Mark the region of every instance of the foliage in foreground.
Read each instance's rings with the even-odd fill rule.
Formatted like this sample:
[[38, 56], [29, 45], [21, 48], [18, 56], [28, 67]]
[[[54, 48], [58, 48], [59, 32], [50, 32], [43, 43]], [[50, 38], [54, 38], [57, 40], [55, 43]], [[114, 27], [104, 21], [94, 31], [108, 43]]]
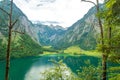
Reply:
[[61, 59], [59, 62], [57, 62], [53, 60], [50, 60], [54, 63], [54, 67], [50, 68], [51, 69], [46, 70], [40, 74], [43, 76], [40, 80], [81, 80], [81, 79], [75, 76], [70, 69], [70, 68], [67, 67], [62, 61]]
[[80, 68], [81, 71], [78, 70], [78, 76], [83, 80], [101, 80], [101, 75], [102, 71], [101, 70], [101, 66], [99, 64], [97, 67], [91, 64], [89, 60], [87, 60], [86, 59], [85, 64], [88, 65]]
[[[58, 62], [54, 60], [49, 60], [53, 62], [54, 66], [54, 67], [48, 69], [43, 72], [40, 73], [41, 76], [42, 74], [42, 78], [39, 80], [101, 80], [102, 70], [100, 64], [97, 66], [92, 65], [89, 60], [86, 60], [85, 63], [86, 65], [82, 67], [81, 66], [79, 70], [77, 70], [77, 73], [73, 73], [70, 68], [67, 67], [65, 63], [64, 64], [62, 60], [58, 61]], [[114, 68], [116, 69], [114, 70], [110, 70], [110, 71], [114, 71], [114, 74], [113, 72], [108, 72], [108, 78], [111, 80], [118, 80], [120, 78], [119, 76], [120, 74], [117, 74], [116, 76], [116, 72], [115, 70], [118, 70], [118, 68]], [[112, 67], [111, 69], [113, 69]]]
[[100, 80], [100, 72], [101, 74], [100, 69], [99, 67], [96, 67], [92, 65], [91, 66], [89, 61], [84, 62], [90, 66], [81, 67], [80, 70], [76, 71], [79, 73], [76, 74], [71, 71], [71, 69], [66, 66], [62, 61], [61, 59], [59, 62], [57, 62], [53, 60], [50, 60], [54, 63], [54, 67], [44, 71], [44, 72], [41, 73], [42, 77], [43, 76], [40, 80], [94, 80], [95, 79]]

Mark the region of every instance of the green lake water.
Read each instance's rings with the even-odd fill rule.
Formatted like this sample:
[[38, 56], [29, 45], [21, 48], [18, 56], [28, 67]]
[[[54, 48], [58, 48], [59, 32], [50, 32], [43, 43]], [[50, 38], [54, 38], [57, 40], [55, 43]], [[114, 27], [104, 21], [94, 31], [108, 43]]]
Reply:
[[[28, 78], [32, 78], [30, 79], [32, 80], [33, 77], [33, 80], [40, 80], [39, 77], [40, 77], [39, 74], [42, 70], [45, 70], [45, 68], [49, 68], [49, 67], [53, 66], [53, 63], [48, 60], [52, 60], [51, 59], [58, 61], [62, 59], [63, 59], [63, 61], [67, 66], [68, 67], [75, 73], [76, 73], [76, 69], [77, 71], [80, 67], [85, 66], [84, 60], [85, 61], [89, 59], [92, 64], [93, 62], [93, 65], [97, 66], [100, 60], [99, 58], [88, 56], [63, 56], [53, 55], [49, 55], [47, 56], [42, 56], [34, 57], [30, 57], [15, 59], [11, 59], [10, 72], [9, 80], [28, 80]], [[0, 61], [0, 80], [4, 80], [5, 70], [5, 61]]]

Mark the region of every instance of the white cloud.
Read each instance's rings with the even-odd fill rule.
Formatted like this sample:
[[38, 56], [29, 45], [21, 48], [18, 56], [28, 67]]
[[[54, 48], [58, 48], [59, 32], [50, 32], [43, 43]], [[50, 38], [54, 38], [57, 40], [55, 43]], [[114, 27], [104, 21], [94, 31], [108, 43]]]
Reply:
[[[56, 21], [61, 23], [60, 25], [64, 27], [68, 27], [70, 26], [78, 20], [83, 17], [84, 14], [88, 12], [87, 11], [93, 6], [93, 4], [82, 2], [80, 1], [82, 0], [14, 0], [14, 1], [19, 8], [25, 13], [30, 20], [35, 21], [37, 20], [42, 21]], [[93, 0], [91, 1], [95, 1], [97, 0]], [[103, 0], [99, 0], [101, 1]]]

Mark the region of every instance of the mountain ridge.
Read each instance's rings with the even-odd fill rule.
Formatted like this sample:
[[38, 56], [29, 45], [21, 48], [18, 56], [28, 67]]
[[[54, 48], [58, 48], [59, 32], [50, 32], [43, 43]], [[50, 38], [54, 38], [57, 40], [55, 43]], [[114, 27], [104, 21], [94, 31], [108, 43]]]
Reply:
[[65, 33], [59, 36], [59, 35], [50, 43], [52, 43], [51, 45], [55, 48], [59, 49], [64, 48], [62, 49], [75, 45], [79, 45], [80, 47], [81, 48], [86, 50], [90, 50], [95, 49], [96, 45], [96, 36], [99, 32], [97, 20], [96, 16], [95, 12], [96, 14], [96, 9], [97, 8], [93, 7], [88, 11], [89, 12], [85, 14], [84, 17], [76, 22], [70, 27], [65, 31]]
[[[36, 23], [35, 24], [28, 20], [27, 16], [14, 4], [13, 9], [13, 20], [14, 22], [17, 18], [18, 20], [18, 21], [13, 29], [14, 30], [19, 31], [25, 33], [25, 35], [22, 35], [17, 33], [13, 33], [13, 38], [16, 37], [15, 42], [12, 43], [14, 44], [13, 47], [16, 48], [21, 47], [25, 47], [24, 51], [24, 55], [33, 55], [35, 54], [31, 54], [37, 52], [36, 54], [42, 53], [41, 50], [41, 46], [51, 46], [55, 49], [64, 49], [71, 46], [77, 45], [82, 49], [87, 50], [91, 50], [95, 49], [96, 45], [97, 41], [96, 43], [97, 34], [99, 34], [99, 29], [97, 21], [96, 14], [95, 16], [96, 11], [95, 7], [93, 7], [85, 14], [83, 18], [75, 22], [73, 25], [66, 29], [61, 27], [62, 26], [56, 25], [57, 26], [51, 25], [44, 25], [41, 23], [40, 22]], [[5, 43], [6, 45], [7, 39], [7, 32], [8, 28], [6, 26], [7, 22], [6, 19], [7, 19], [6, 15], [2, 12], [0, 11], [1, 12], [0, 15], [1, 20], [0, 21], [0, 36], [3, 38], [0, 38], [0, 44], [4, 47], [0, 47], [1, 54], [2, 53], [6, 51], [2, 49], [6, 46], [2, 44]], [[10, 4], [8, 3], [6, 3], [6, 6], [2, 7], [4, 3], [0, 2], [0, 7], [1, 7], [8, 11], [9, 9], [8, 5]], [[23, 38], [25, 40], [24, 43], [29, 45], [23, 45], [22, 42]], [[23, 51], [20, 51], [19, 56], [23, 56], [23, 54], [21, 55], [20, 53]], [[13, 52], [15, 55], [12, 56], [16, 57], [17, 54]], [[1, 56], [4, 54], [0, 55]], [[28, 53], [27, 51], [28, 49]], [[15, 46], [16, 45], [18, 46]], [[28, 47], [30, 48], [27, 48]], [[2, 50], [4, 51], [1, 51]]]
[[[62, 49], [75, 45], [81, 46], [79, 47], [86, 50], [90, 50], [95, 49], [96, 45], [97, 41], [96, 43], [96, 37], [98, 36], [96, 36], [99, 32], [97, 20], [96, 16], [95, 12], [96, 14], [96, 9], [97, 8], [93, 7], [88, 11], [89, 12], [85, 14], [83, 18], [77, 21], [71, 26], [66, 29], [61, 29], [60, 34], [59, 32], [59, 28], [58, 30], [54, 30], [56, 29], [54, 28], [58, 26], [53, 26], [52, 24], [51, 26], [40, 24], [42, 23], [38, 23], [36, 27], [39, 27], [36, 30], [36, 31], [39, 30], [38, 34], [39, 38], [38, 36], [39, 42], [42, 44], [40, 45], [47, 46], [51, 46], [56, 49]], [[42, 32], [43, 31], [45, 32]]]

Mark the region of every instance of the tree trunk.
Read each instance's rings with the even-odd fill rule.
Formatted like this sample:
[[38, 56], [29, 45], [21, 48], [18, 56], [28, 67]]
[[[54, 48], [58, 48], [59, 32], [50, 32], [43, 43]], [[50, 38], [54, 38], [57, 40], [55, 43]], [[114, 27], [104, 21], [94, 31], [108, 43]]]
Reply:
[[6, 62], [6, 67], [5, 80], [8, 80], [9, 78], [9, 74], [10, 62], [10, 53], [11, 49], [10, 51], [11, 47], [10, 44], [11, 46], [11, 33], [12, 33], [11, 29], [9, 29], [9, 33], [8, 42], [7, 49]]
[[[101, 18], [100, 20], [100, 16], [98, 16], [98, 20], [100, 28], [101, 34], [101, 38], [102, 42], [101, 40], [102, 50], [102, 80], [106, 80], [107, 78], [107, 72], [106, 74], [107, 70], [107, 55], [105, 54], [104, 47], [104, 34]], [[99, 14], [99, 2], [100, 1], [96, 0], [97, 2], [97, 11]]]
[[[111, 40], [112, 34], [111, 35], [112, 31], [112, 30], [111, 26], [109, 26], [108, 31], [108, 36], [109, 44], [108, 42], [109, 46], [110, 48], [111, 46]], [[108, 25], [109, 25], [109, 24], [108, 23]]]
[[102, 54], [102, 80], [107, 80], [107, 58], [106, 54]]
[[7, 49], [6, 54], [7, 52], [6, 57], [6, 67], [5, 80], [9, 80], [9, 75], [10, 61], [10, 55], [11, 49], [11, 45], [12, 31], [12, 26], [13, 28], [12, 23], [12, 12], [13, 0], [11, 0], [10, 10], [10, 14], [7, 16], [9, 16], [9, 20], [8, 29], [9, 29], [8, 36], [8, 42]]

